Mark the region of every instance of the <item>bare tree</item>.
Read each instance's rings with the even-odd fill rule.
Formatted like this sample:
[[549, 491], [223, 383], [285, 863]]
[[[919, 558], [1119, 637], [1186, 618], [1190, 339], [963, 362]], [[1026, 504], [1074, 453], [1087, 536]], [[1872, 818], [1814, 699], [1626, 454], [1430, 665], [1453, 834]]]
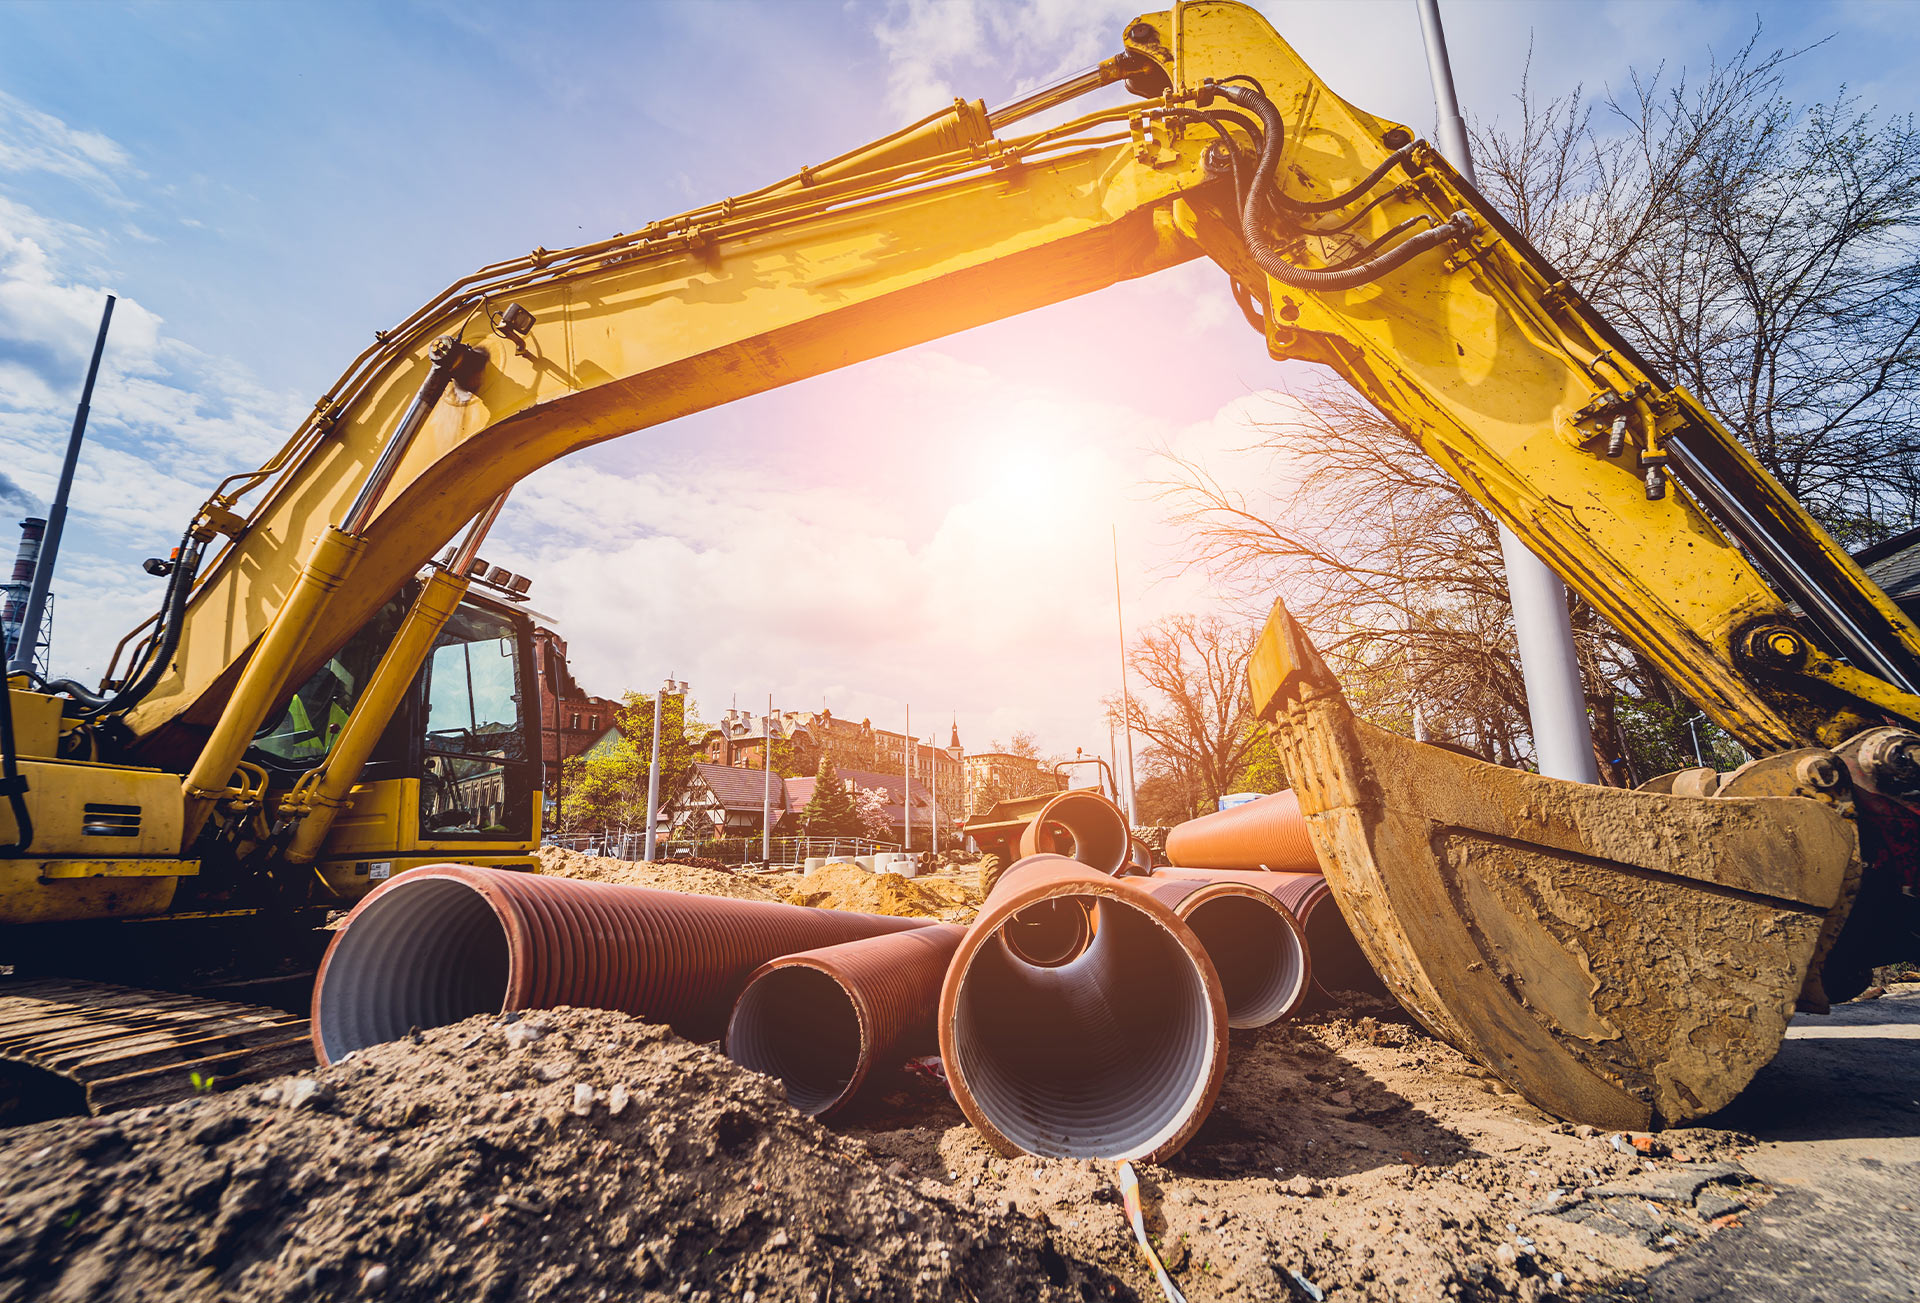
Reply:
[[1217, 617], [1182, 615], [1162, 619], [1142, 632], [1128, 651], [1128, 668], [1147, 689], [1131, 697], [1130, 726], [1150, 744], [1143, 764], [1149, 778], [1175, 779], [1192, 813], [1217, 802], [1241, 774], [1254, 741], [1246, 670], [1254, 639], [1252, 629]]
[[[1920, 240], [1920, 137], [1909, 120], [1880, 121], [1845, 97], [1801, 109], [1780, 88], [1786, 52], [1760, 53], [1756, 40], [1698, 78], [1635, 75], [1628, 93], [1590, 103], [1579, 89], [1541, 104], [1524, 81], [1512, 125], [1480, 124], [1475, 141], [1483, 190], [1670, 379], [1687, 386], [1843, 541], [1859, 545], [1920, 520]], [[1313, 632], [1358, 710], [1385, 726], [1464, 744], [1505, 763], [1526, 762], [1525, 703], [1494, 520], [1422, 454], [1412, 440], [1342, 385], [1309, 390], [1264, 428], [1257, 448], [1290, 473], [1279, 489], [1250, 490], [1177, 457], [1159, 488], [1195, 559], [1250, 594], [1279, 591]], [[1694, 738], [1708, 762], [1736, 759], [1723, 736], [1582, 601], [1571, 609], [1602, 777], [1624, 783], [1694, 761]]]
[[1841, 542], [1858, 547], [1913, 525], [1920, 513], [1920, 139], [1912, 118], [1881, 118], [1843, 92], [1825, 103], [1797, 106], [1782, 89], [1781, 72], [1793, 54], [1761, 51], [1758, 29], [1744, 48], [1696, 78], [1634, 75], [1626, 92], [1589, 105], [1579, 90], [1541, 105], [1523, 80], [1511, 129], [1481, 123], [1474, 139], [1481, 185], [1553, 263], [1671, 380], [1687, 386]]

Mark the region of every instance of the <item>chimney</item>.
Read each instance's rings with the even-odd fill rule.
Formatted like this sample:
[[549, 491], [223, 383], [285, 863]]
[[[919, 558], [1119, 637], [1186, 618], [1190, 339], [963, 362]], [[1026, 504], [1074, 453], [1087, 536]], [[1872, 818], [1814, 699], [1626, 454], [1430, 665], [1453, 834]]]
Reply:
[[0, 602], [0, 643], [4, 643], [5, 657], [0, 664], [11, 662], [14, 647], [21, 636], [21, 626], [34, 573], [40, 553], [46, 525], [44, 518], [29, 518], [20, 522], [21, 537], [10, 581], [4, 587], [4, 598]]

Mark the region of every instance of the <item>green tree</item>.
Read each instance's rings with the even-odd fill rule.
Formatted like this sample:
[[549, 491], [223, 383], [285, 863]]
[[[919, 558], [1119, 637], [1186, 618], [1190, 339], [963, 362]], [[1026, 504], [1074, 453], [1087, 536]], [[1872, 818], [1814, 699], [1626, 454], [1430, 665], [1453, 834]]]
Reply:
[[[614, 719], [617, 736], [597, 751], [564, 762], [564, 795], [560, 810], [560, 827], [568, 832], [596, 832], [644, 828], [652, 741], [654, 697], [629, 691]], [[697, 747], [708, 727], [697, 718], [697, 707], [685, 697], [668, 695], [661, 713], [661, 737], [659, 803], [663, 810], [685, 790], [699, 756]]]
[[810, 799], [800, 812], [801, 824], [807, 836], [857, 836], [862, 834], [862, 824], [855, 799], [847, 790], [839, 777], [830, 755], [822, 755]]

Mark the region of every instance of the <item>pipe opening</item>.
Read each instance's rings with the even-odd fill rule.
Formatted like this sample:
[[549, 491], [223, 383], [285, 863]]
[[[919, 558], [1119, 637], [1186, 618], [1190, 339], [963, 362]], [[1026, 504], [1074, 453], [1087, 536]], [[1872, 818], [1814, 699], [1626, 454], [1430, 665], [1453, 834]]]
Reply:
[[1057, 898], [1037, 903], [1012, 915], [1000, 929], [999, 940], [1013, 957], [1029, 965], [1045, 968], [1059, 967], [1084, 953], [1091, 939], [1093, 928], [1090, 912], [1082, 901], [1072, 898]]
[[1067, 856], [1110, 876], [1127, 863], [1132, 841], [1123, 815], [1109, 802], [1093, 793], [1067, 792], [1049, 803], [1032, 830], [1032, 846], [1025, 853], [1052, 853]]
[[392, 890], [365, 905], [330, 951], [314, 1017], [325, 1059], [331, 1063], [356, 1050], [403, 1037], [413, 1028], [428, 1029], [504, 1008], [508, 988], [509, 944], [504, 925], [484, 896], [469, 884], [449, 878], [408, 879], [405, 890]]
[[766, 972], [747, 987], [733, 1011], [724, 1046], [729, 1057], [748, 1069], [783, 1080], [791, 1106], [813, 1117], [842, 1102], [853, 1085], [861, 1054], [862, 1038], [858, 1015], [849, 994], [829, 975], [806, 965], [793, 964]]
[[[1216, 1027], [1206, 968], [1154, 916], [1125, 900], [1097, 898], [1098, 924], [1084, 953], [1055, 968], [1032, 967], [1012, 958], [1007, 947], [982, 944], [962, 948], [950, 1029], [955, 1051], [951, 1067], [980, 1112], [1011, 1142], [1029, 1153], [1055, 1157], [1127, 1158], [1153, 1153], [1191, 1127], [1208, 1104], [1216, 1054], [1224, 1053], [1224, 1032]], [[1089, 897], [1064, 897], [1077, 905]]]
[[1328, 995], [1336, 991], [1356, 991], [1382, 995], [1387, 990], [1363, 952], [1330, 893], [1324, 893], [1304, 906], [1300, 921], [1313, 966], [1312, 977], [1314, 987]]
[[1182, 916], [1202, 943], [1217, 972], [1224, 994], [1231, 1028], [1263, 1027], [1291, 1013], [1304, 997], [1308, 980], [1307, 951], [1300, 933], [1277, 905], [1263, 895], [1219, 894], [1204, 899]]

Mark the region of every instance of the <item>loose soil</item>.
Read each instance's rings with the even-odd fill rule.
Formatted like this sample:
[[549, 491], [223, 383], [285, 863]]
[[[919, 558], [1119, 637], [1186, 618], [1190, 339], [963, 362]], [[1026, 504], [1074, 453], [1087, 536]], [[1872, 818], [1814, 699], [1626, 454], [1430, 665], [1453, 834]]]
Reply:
[[235, 1093], [97, 1119], [72, 1119], [0, 1132], [0, 1300], [261, 1300], [304, 1299], [585, 1300], [844, 1299], [1063, 1300], [1111, 1296], [1115, 1282], [1058, 1254], [1039, 1220], [957, 1207], [943, 1188], [884, 1170], [852, 1144], [789, 1109], [782, 1088], [662, 1029], [610, 1011], [562, 1010], [467, 1021], [352, 1056], [334, 1067]]
[[791, 904], [905, 917], [921, 917], [962, 924], [970, 922], [978, 911], [978, 896], [964, 881], [951, 877], [907, 878], [901, 875], [870, 873], [854, 865], [838, 864], [823, 867], [805, 876], [785, 898]]
[[[309, 1077], [155, 1110], [0, 1131], [0, 1303], [21, 1299], [534, 1299], [749, 1300], [1161, 1298], [1127, 1228], [1108, 1163], [1003, 1158], [979, 1141], [936, 1079], [904, 1068], [887, 1074], [837, 1136], [787, 1108], [781, 1088], [663, 1030], [611, 1012], [564, 1011], [468, 1022], [364, 1053]], [[1181, 1155], [1141, 1172], [1149, 1232], [1191, 1303], [1232, 1300], [1526, 1300], [1640, 1296], [1647, 1272], [1772, 1197], [1739, 1164], [1753, 1142], [1737, 1132], [1692, 1126], [1645, 1138], [1598, 1134], [1548, 1119], [1385, 1003], [1351, 995], [1341, 1006], [1263, 1030], [1233, 1033], [1228, 1075], [1216, 1110]], [[781, 898], [820, 880], [553, 855], [542, 858], [570, 875], [750, 898]], [[928, 887], [929, 879], [873, 883], [880, 891]], [[874, 911], [864, 890], [842, 907]]]
[[782, 897], [777, 888], [752, 876], [734, 873], [724, 868], [669, 860], [644, 862], [592, 856], [547, 845], [539, 850], [542, 874], [602, 882], [741, 899], [778, 901]]

